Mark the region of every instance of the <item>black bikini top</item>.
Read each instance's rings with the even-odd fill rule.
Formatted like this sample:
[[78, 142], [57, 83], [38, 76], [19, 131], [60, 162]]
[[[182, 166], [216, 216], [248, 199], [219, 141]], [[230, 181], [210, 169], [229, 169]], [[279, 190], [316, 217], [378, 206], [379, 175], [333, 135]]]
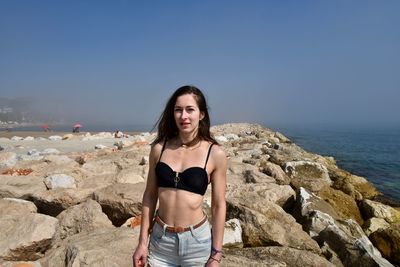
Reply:
[[208, 183], [208, 173], [207, 175], [206, 167], [210, 153], [213, 144], [210, 145], [207, 155], [204, 168], [198, 167], [190, 167], [181, 172], [177, 172], [172, 169], [169, 165], [164, 162], [160, 161], [163, 152], [165, 148], [166, 142], [165, 140], [161, 153], [159, 160], [156, 165], [155, 170], [157, 181], [158, 187], [171, 188], [175, 188], [184, 190], [198, 194], [204, 195], [207, 189]]

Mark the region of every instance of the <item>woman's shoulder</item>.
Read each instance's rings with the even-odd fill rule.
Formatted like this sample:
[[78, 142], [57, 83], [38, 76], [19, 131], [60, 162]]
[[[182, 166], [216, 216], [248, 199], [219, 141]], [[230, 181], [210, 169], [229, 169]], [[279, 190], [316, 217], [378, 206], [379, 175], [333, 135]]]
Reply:
[[210, 152], [211, 156], [217, 160], [225, 160], [226, 158], [226, 154], [223, 148], [217, 143], [212, 143], [211, 151]]

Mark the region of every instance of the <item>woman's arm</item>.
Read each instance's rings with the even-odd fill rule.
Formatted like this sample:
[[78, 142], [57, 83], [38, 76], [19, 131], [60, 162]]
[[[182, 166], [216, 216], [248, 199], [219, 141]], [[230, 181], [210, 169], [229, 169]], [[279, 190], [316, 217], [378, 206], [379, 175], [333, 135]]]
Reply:
[[158, 160], [160, 154], [161, 148], [161, 144], [156, 144], [152, 146], [149, 157], [149, 168], [146, 186], [145, 191], [143, 195], [142, 205], [141, 226], [140, 231], [139, 242], [133, 256], [134, 266], [144, 266], [147, 260], [148, 248], [148, 240], [149, 232], [153, 218], [158, 198], [158, 190], [155, 172], [155, 166]]
[[225, 198], [226, 184], [227, 162], [226, 153], [218, 146], [214, 147], [211, 155], [215, 167], [211, 175], [212, 195], [211, 209], [212, 215], [212, 247], [215, 249], [211, 253], [211, 257], [208, 264], [212, 264], [220, 260], [222, 256], [222, 253], [216, 253], [216, 249], [218, 252], [222, 250], [224, 230], [225, 221], [226, 213], [226, 202]]

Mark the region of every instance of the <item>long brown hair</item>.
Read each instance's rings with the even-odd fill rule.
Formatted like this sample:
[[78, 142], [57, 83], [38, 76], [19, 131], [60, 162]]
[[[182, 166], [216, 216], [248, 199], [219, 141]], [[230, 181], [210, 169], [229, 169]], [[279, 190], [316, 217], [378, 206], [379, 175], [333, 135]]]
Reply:
[[194, 86], [190, 85], [186, 85], [177, 89], [169, 99], [165, 107], [165, 108], [153, 129], [158, 125], [158, 131], [157, 136], [153, 143], [156, 144], [175, 137], [178, 135], [179, 131], [174, 118], [174, 108], [178, 97], [187, 94], [192, 94], [198, 105], [200, 112], [203, 112], [204, 118], [199, 121], [199, 126], [197, 136], [200, 140], [205, 140], [217, 144], [219, 143], [211, 136], [210, 131], [210, 119], [206, 102], [206, 100], [201, 90]]

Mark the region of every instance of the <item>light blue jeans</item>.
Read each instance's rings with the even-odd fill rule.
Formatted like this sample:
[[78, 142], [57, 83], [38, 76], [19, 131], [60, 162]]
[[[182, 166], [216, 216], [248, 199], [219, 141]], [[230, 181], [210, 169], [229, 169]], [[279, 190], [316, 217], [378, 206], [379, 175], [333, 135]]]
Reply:
[[211, 251], [211, 245], [212, 245], [210, 224], [209, 224], [208, 220], [199, 227], [195, 229], [191, 226], [191, 230], [181, 233], [172, 233], [165, 230], [166, 226], [162, 227], [157, 223], [154, 224], [152, 232], [150, 236], [148, 262], [151, 267], [178, 266], [186, 267], [193, 266], [204, 266], [209, 258]]

